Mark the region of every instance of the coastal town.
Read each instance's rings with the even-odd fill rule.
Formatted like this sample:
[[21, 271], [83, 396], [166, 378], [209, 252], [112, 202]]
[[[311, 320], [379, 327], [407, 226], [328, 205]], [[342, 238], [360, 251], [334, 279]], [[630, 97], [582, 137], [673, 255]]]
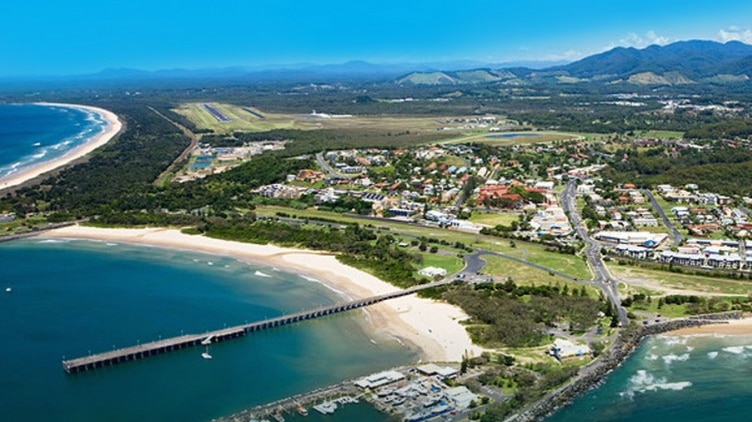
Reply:
[[229, 7], [185, 1], [179, 5], [133, 0], [126, 8], [104, 2], [93, 8], [74, 0], [62, 6], [16, 2], [5, 10], [0, 87], [0, 335], [5, 338], [0, 393], [2, 421], [285, 422], [525, 422], [746, 420], [752, 389], [749, 377], [752, 347], [752, 30], [743, 26], [752, 6], [738, 0], [678, 7], [657, 2], [614, 5], [590, 0], [578, 5], [485, 2], [427, 9], [421, 2], [332, 3], [236, 2]]
[[[619, 342], [618, 329], [633, 320], [645, 327], [675, 324], [661, 315], [662, 303], [682, 303], [688, 299], [653, 292], [656, 285], [626, 284], [619, 292], [606, 285], [612, 276], [590, 276], [601, 268], [637, 267], [681, 269], [717, 276], [749, 274], [750, 241], [749, 198], [704, 190], [692, 183], [676, 186], [669, 184], [646, 185], [608, 179], [604, 170], [616, 160], [617, 152], [649, 146], [670, 151], [696, 150], [699, 146], [681, 139], [622, 137], [520, 143], [511, 146], [494, 144], [498, 136], [534, 138], [534, 132], [501, 132], [493, 124], [504, 119], [490, 116], [477, 119], [456, 119], [457, 130], [472, 130], [476, 139], [489, 142], [439, 143], [412, 147], [344, 149], [291, 157], [297, 162], [310, 164], [284, 175], [277, 181], [247, 190], [256, 219], [294, 224], [319, 224], [324, 227], [352, 221], [389, 228], [397, 249], [423, 257], [410, 271], [423, 280], [468, 284], [475, 289], [517, 288], [517, 284], [542, 282], [539, 274], [521, 275], [516, 267], [542, 270], [555, 277], [555, 292], [566, 295], [559, 283], [584, 298], [598, 294], [605, 304], [591, 319], [576, 323], [572, 316], [552, 320], [545, 329], [544, 347], [527, 356], [484, 351], [472, 346], [467, 334], [455, 348], [432, 356], [462, 361], [462, 369], [431, 364], [388, 371], [244, 411], [227, 420], [284, 420], [284, 414], [303, 416], [311, 409], [324, 415], [336, 413], [337, 408], [362, 401], [405, 422], [478, 419], [494, 403], [517, 409], [520, 390], [549, 382], [561, 372], [571, 374], [596, 372], [614, 360], [597, 357]], [[199, 143], [172, 182], [182, 184], [217, 175], [276, 152], [283, 152], [291, 140], [274, 138], [243, 142], [240, 147], [215, 146], [208, 142]], [[54, 235], [113, 239], [150, 244], [188, 244], [176, 234], [159, 240], [154, 234], [105, 235], [92, 228], [59, 228]], [[550, 258], [527, 259], [525, 255], [538, 246], [584, 268], [570, 273], [543, 264]], [[450, 242], [407, 233], [414, 231], [457, 233], [469, 240]], [[537, 365], [539, 381], [526, 380], [518, 365]], [[476, 259], [483, 254], [513, 260], [513, 264], [498, 267], [488, 258]], [[456, 342], [458, 334], [443, 333], [435, 325], [427, 331]], [[14, 212], [5, 212], [0, 222], [19, 226]], [[211, 215], [215, 210], [208, 204], [190, 214]], [[730, 305], [715, 304], [711, 311], [730, 311]], [[597, 246], [599, 254], [584, 252], [587, 244]], [[650, 295], [659, 296], [658, 308], [649, 305]], [[484, 246], [477, 236], [499, 239]], [[522, 259], [513, 257], [515, 248], [523, 251]], [[464, 315], [465, 324], [478, 317]], [[222, 144], [234, 142], [219, 138]]]

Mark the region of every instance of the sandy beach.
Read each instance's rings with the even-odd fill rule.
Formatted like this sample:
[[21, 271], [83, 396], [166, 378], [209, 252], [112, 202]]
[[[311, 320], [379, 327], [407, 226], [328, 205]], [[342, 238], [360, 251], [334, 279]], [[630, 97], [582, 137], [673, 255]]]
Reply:
[[96, 107], [72, 104], [50, 103], [35, 103], [39, 105], [67, 107], [93, 112], [101, 116], [107, 123], [103, 131], [83, 144], [73, 149], [62, 156], [25, 169], [21, 172], [0, 181], [0, 189], [16, 186], [36, 177], [67, 164], [90, 153], [101, 146], [105, 144], [115, 136], [122, 128], [122, 124], [115, 114], [107, 110]]
[[[71, 226], [43, 233], [42, 237], [101, 240], [195, 251], [219, 255], [241, 258], [273, 265], [279, 268], [305, 275], [352, 299], [356, 299], [394, 291], [399, 289], [363, 271], [342, 264], [333, 255], [320, 252], [220, 240], [199, 236], [182, 234], [179, 230], [154, 228], [140, 229], [107, 229], [78, 226]], [[392, 337], [417, 350], [425, 361], [460, 361], [467, 350], [471, 356], [478, 356], [483, 349], [473, 345], [466, 331], [459, 322], [468, 316], [458, 307], [413, 296], [407, 296], [365, 308], [370, 332], [377, 342], [386, 338]]]
[[713, 334], [726, 335], [752, 335], [752, 319], [750, 317], [737, 320], [731, 320], [726, 324], [713, 324], [697, 327], [684, 328], [679, 330], [672, 331], [664, 334], [670, 336], [697, 335], [709, 335]]

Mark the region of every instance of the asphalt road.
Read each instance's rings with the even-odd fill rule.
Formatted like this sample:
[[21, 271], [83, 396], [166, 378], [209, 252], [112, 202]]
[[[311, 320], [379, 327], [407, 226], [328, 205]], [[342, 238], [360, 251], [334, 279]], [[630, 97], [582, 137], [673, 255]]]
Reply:
[[324, 171], [326, 173], [336, 179], [345, 179], [352, 178], [352, 175], [344, 175], [333, 168], [329, 164], [324, 157], [322, 152], [315, 154], [315, 158], [318, 164]]
[[650, 191], [646, 189], [641, 189], [642, 193], [647, 197], [651, 204], [653, 209], [658, 213], [664, 224], [670, 231], [672, 240], [674, 246], [679, 246], [684, 239], [684, 237], [670, 220], [654, 196]]
[[574, 180], [570, 180], [561, 195], [562, 206], [568, 212], [571, 223], [579, 236], [588, 245], [585, 252], [587, 260], [595, 274], [595, 279], [592, 283], [600, 288], [618, 312], [619, 322], [624, 326], [628, 324], [627, 312], [621, 305], [621, 301], [617, 289], [618, 285], [618, 281], [611, 276], [602, 259], [600, 251], [602, 247], [600, 243], [590, 237], [586, 227], [583, 222], [576, 207], [576, 184]]

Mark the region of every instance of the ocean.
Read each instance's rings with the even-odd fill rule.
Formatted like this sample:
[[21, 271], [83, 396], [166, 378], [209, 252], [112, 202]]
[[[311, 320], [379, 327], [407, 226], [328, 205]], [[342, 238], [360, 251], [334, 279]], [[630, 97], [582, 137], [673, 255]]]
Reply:
[[[216, 329], [345, 300], [316, 281], [271, 267], [218, 256], [104, 242], [31, 239], [0, 244], [0, 348], [0, 407], [3, 421], [55, 420], [60, 421], [205, 421], [277, 399], [417, 360], [417, 356], [398, 342], [373, 336], [363, 330], [363, 312], [353, 312], [297, 324], [210, 346], [211, 360], [201, 359], [202, 348], [193, 348], [80, 374], [66, 375], [60, 361], [170, 336]], [[366, 405], [350, 405], [325, 421], [381, 422], [389, 419]], [[313, 414], [307, 420], [325, 420]]]
[[106, 123], [98, 114], [76, 108], [28, 104], [0, 105], [0, 181], [25, 169], [62, 156], [102, 132]]
[[712, 421], [716, 422], [749, 420], [749, 405], [752, 392], [752, 336], [740, 336], [699, 335], [678, 337], [660, 336], [648, 338], [624, 364], [610, 374], [601, 386], [578, 398], [570, 405], [548, 418], [545, 422], [562, 422], [589, 421], [612, 422], [652, 421], [667, 422], [677, 421], [686, 422]]

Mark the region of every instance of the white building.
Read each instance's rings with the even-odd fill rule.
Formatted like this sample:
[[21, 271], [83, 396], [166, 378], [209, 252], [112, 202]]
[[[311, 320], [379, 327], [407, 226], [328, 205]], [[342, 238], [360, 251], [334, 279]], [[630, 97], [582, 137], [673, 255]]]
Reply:
[[379, 373], [373, 374], [366, 377], [355, 382], [354, 384], [359, 387], [363, 389], [369, 388], [372, 389], [378, 388], [385, 385], [402, 380], [405, 378], [404, 374], [396, 371], [385, 371]]
[[425, 276], [430, 278], [443, 277], [447, 275], [447, 270], [442, 268], [434, 267], [427, 267], [418, 271], [419, 275]]
[[602, 231], [595, 234], [594, 236], [597, 240], [619, 244], [624, 244], [637, 245], [654, 248], [661, 244], [669, 236], [664, 233], [655, 233], [636, 231], [638, 232], [612, 231]]
[[470, 391], [464, 386], [450, 388], [444, 391], [444, 394], [446, 398], [454, 403], [456, 408], [461, 409], [466, 409], [470, 406], [471, 402], [478, 400], [478, 396]]
[[591, 353], [589, 346], [584, 344], [575, 344], [568, 340], [562, 339], [556, 339], [551, 347], [550, 351], [551, 355], [559, 359], [562, 359], [570, 357], [575, 357], [587, 355]]

